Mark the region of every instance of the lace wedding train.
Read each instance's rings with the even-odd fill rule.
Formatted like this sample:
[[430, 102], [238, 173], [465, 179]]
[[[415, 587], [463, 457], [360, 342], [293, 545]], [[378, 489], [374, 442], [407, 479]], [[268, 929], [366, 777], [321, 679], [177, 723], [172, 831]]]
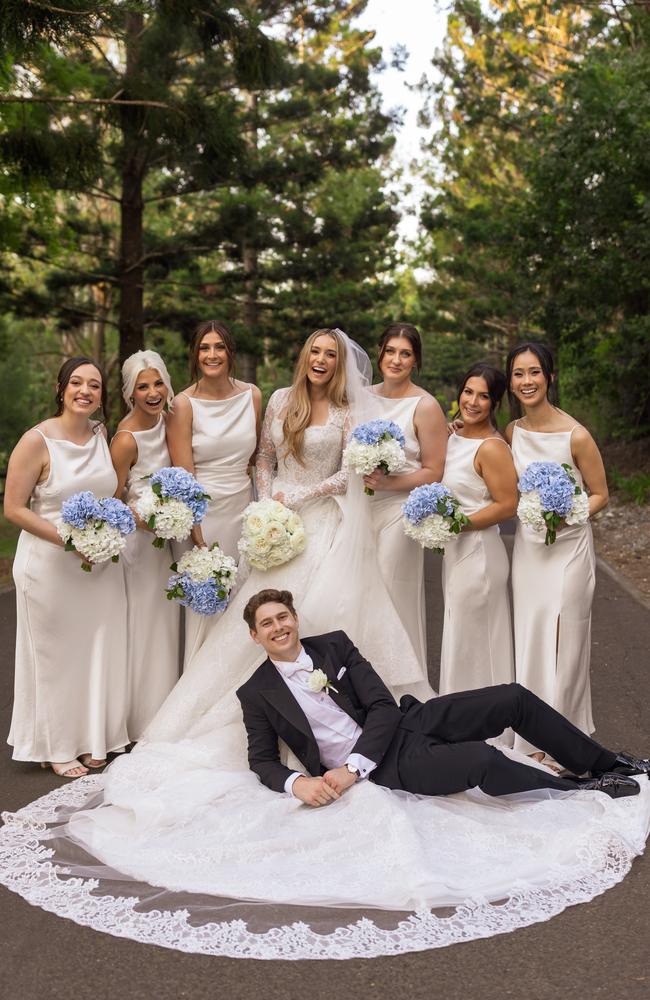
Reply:
[[[422, 799], [402, 793], [389, 793], [366, 782], [327, 809], [309, 811], [269, 791], [264, 812], [243, 776], [233, 779], [227, 795], [239, 798], [239, 811], [221, 809], [207, 794], [197, 814], [160, 835], [155, 853], [145, 862], [157, 884], [138, 882], [75, 847], [69, 837], [59, 840], [60, 823], [97, 803], [106, 779], [92, 775], [57, 790], [14, 814], [5, 814], [0, 836], [0, 881], [34, 905], [102, 932], [188, 952], [263, 959], [340, 959], [401, 954], [499, 934], [549, 919], [570, 905], [588, 901], [620, 881], [643, 849], [650, 822], [650, 785], [644, 777], [640, 796], [613, 801], [598, 793], [547, 793], [492, 800], [475, 791], [442, 799]], [[256, 897], [261, 872], [263, 890], [288, 901], [268, 904], [220, 896], [234, 883]], [[143, 868], [136, 843], [131, 852], [124, 829], [112, 861], [124, 869]], [[175, 752], [167, 757], [171, 797], [182, 789], [182, 763]], [[349, 900], [345, 905], [322, 906], [328, 894]], [[387, 895], [405, 909], [384, 909]], [[153, 806], [144, 796], [141, 813]]]

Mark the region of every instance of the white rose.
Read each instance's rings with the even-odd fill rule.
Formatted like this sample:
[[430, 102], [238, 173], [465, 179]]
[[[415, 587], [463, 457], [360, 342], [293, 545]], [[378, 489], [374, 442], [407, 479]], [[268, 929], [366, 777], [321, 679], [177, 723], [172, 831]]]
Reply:
[[314, 692], [320, 692], [328, 685], [328, 678], [325, 672], [321, 669], [316, 668], [310, 673], [308, 684], [310, 690]]

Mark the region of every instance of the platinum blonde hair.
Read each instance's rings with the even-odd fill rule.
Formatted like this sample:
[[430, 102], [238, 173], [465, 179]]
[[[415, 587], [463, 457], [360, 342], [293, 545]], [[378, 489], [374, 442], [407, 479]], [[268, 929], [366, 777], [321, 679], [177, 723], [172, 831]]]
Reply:
[[133, 354], [126, 359], [122, 367], [122, 394], [129, 411], [133, 410], [133, 404], [131, 400], [138, 377], [141, 372], [148, 369], [154, 369], [158, 371], [168, 391], [167, 407], [172, 408], [174, 393], [169, 374], [164, 361], [157, 352], [150, 350], [141, 350]]

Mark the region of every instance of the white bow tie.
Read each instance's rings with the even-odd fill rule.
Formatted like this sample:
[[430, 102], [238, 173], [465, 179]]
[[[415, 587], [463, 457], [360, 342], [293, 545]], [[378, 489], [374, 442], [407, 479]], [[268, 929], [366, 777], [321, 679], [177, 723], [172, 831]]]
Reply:
[[283, 676], [288, 678], [301, 671], [306, 671], [311, 672], [313, 669], [313, 665], [307, 654], [302, 650], [296, 661], [289, 662], [287, 661], [274, 661], [276, 667], [281, 672]]

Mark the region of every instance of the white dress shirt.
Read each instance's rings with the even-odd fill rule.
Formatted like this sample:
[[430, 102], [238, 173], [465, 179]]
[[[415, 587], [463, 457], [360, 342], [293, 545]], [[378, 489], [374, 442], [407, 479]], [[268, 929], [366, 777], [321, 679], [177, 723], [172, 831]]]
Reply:
[[[375, 769], [376, 763], [360, 754], [350, 752], [362, 733], [361, 727], [342, 709], [332, 699], [326, 689], [316, 692], [309, 688], [309, 677], [314, 668], [312, 659], [302, 646], [297, 661], [272, 661], [306, 716], [318, 746], [321, 761], [329, 770], [349, 763], [357, 768], [360, 778], [365, 778]], [[285, 783], [285, 792], [292, 795], [293, 784], [298, 777], [303, 776], [301, 772], [293, 772]]]

